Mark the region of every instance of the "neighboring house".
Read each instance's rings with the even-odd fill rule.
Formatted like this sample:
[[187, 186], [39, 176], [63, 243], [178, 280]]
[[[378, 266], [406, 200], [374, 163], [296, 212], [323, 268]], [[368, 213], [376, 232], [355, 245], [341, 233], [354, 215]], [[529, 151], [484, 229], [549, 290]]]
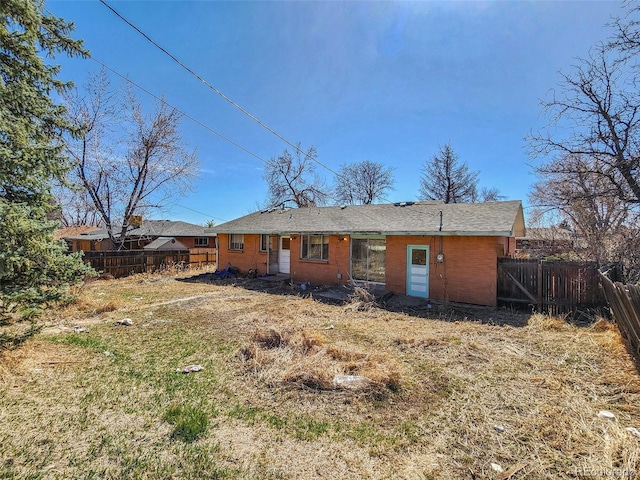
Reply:
[[579, 235], [566, 228], [560, 227], [537, 228], [535, 227], [526, 229], [526, 236], [516, 238], [516, 253], [518, 257], [536, 259], [569, 253], [582, 250], [584, 246]]
[[112, 245], [105, 230], [99, 227], [80, 225], [81, 226], [64, 227], [57, 230], [53, 236], [57, 239], [63, 239], [67, 244], [70, 252], [85, 251], [95, 251], [112, 250]]
[[[181, 221], [159, 220], [144, 220], [139, 227], [131, 227], [127, 232], [124, 244], [124, 250], [140, 250], [160, 238], [167, 238], [172, 239], [179, 243], [183, 249], [207, 249], [216, 250], [215, 234], [211, 233], [202, 226]], [[114, 250], [105, 229], [99, 229], [74, 235], [66, 235], [63, 231], [60, 237], [67, 241], [72, 251], [103, 251]]]
[[220, 225], [207, 230], [218, 234], [220, 266], [231, 264], [246, 273], [250, 268], [259, 274], [284, 274], [296, 282], [331, 285], [344, 284], [351, 280], [378, 283], [395, 293], [427, 298], [484, 305], [496, 305], [497, 271], [497, 258], [514, 255], [516, 237], [525, 235], [524, 217], [520, 201], [466, 204], [445, 204], [433, 202], [404, 202], [395, 204], [274, 209], [254, 213]]
[[209, 233], [209, 228], [205, 233], [205, 227], [181, 221], [161, 220], [144, 220], [140, 227], [131, 227], [127, 233], [125, 244], [125, 248], [129, 250], [141, 249], [153, 241], [160, 237], [172, 237], [181, 243], [188, 249], [193, 249], [208, 248], [215, 249], [215, 234]]

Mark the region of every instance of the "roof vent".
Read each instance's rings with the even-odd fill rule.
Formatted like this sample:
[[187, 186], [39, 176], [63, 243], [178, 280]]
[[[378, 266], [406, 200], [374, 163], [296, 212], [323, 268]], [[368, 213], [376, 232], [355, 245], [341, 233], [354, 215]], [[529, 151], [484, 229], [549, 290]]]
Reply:
[[396, 206], [404, 207], [406, 206], [410, 206], [414, 204], [414, 202], [397, 202], [393, 204]]
[[341, 208], [341, 210], [343, 210], [347, 208], [347, 205], [343, 205], [339, 208]]

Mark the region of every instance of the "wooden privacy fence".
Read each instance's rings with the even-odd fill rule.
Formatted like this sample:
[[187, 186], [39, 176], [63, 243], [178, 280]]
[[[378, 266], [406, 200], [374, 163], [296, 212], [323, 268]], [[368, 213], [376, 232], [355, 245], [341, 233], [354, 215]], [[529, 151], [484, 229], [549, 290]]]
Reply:
[[639, 363], [640, 361], [640, 285], [627, 285], [610, 279], [608, 270], [602, 274], [602, 270], [600, 274], [605, 295], [614, 319], [623, 337], [627, 339], [631, 352]]
[[497, 300], [501, 302], [514, 304], [531, 305], [539, 312], [556, 315], [598, 308], [606, 306], [606, 301], [600, 287], [598, 265], [594, 262], [567, 262], [509, 259], [498, 259], [498, 271]]
[[172, 267], [185, 268], [193, 266], [215, 265], [215, 251], [205, 251], [208, 249], [196, 249], [193, 253], [188, 250], [164, 251], [133, 250], [119, 251], [104, 251], [84, 252], [84, 260], [92, 266], [95, 270], [104, 274], [110, 274], [117, 278], [138, 273], [151, 273]]

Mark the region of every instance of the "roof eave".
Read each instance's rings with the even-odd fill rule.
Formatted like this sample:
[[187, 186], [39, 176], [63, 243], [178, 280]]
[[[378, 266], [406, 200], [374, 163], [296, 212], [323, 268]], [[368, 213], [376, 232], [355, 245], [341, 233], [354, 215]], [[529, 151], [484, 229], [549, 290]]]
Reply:
[[514, 236], [512, 231], [442, 231], [435, 230], [433, 231], [355, 231], [351, 230], [333, 231], [299, 231], [295, 230], [287, 231], [250, 231], [230, 230], [225, 232], [219, 231], [216, 233], [220, 234], [273, 235], [283, 236], [292, 235], [367, 235], [408, 236], [485, 236], [508, 237]]

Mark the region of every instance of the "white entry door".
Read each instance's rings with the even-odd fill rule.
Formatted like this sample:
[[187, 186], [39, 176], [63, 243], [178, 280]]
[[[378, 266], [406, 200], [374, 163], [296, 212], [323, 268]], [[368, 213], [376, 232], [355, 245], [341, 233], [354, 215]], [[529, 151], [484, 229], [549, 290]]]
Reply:
[[290, 274], [290, 237], [280, 237], [279, 248], [279, 260], [278, 258], [279, 265], [278, 269], [279, 273]]
[[424, 245], [409, 245], [407, 248], [407, 275], [406, 288], [408, 296], [428, 298], [429, 294], [429, 247]]

